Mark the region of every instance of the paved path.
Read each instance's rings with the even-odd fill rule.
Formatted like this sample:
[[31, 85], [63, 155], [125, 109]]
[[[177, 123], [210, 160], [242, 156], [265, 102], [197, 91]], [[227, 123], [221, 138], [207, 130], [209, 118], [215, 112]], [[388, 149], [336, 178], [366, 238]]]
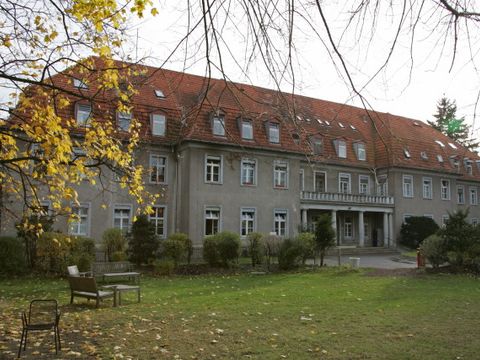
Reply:
[[[416, 263], [415, 259], [408, 258], [402, 257], [398, 254], [373, 254], [362, 254], [358, 255], [349, 255], [341, 256], [341, 264], [344, 265], [350, 264], [349, 257], [356, 257], [360, 258], [360, 267], [380, 268], [385, 269], [412, 268], [416, 268]], [[329, 266], [338, 266], [338, 256], [327, 256], [325, 259], [325, 263]]]

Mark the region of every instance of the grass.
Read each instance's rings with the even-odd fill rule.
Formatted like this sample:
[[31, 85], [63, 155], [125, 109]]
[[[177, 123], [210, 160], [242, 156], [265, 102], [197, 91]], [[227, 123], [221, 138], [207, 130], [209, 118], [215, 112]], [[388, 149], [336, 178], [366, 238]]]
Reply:
[[[477, 359], [480, 346], [478, 334], [478, 320], [480, 316], [480, 284], [478, 278], [461, 275], [384, 276], [380, 277], [365, 276], [365, 272], [331, 268], [312, 272], [254, 276], [248, 275], [159, 278], [142, 277], [142, 303], [136, 304], [134, 293], [127, 293], [122, 307], [112, 308], [109, 301], [97, 309], [83, 299], [76, 300], [79, 304], [74, 306], [62, 305], [63, 315], [61, 321], [63, 351], [60, 358], [82, 357], [152, 359], [162, 358], [197, 359], [239, 359], [243, 358], [264, 359], [312, 359]], [[67, 305], [69, 298], [66, 280], [25, 278], [12, 280], [0, 280], [0, 331], [6, 335], [0, 338], [0, 354], [7, 358], [17, 351], [20, 326], [19, 311], [25, 309], [30, 298], [53, 297]], [[37, 339], [32, 335], [25, 358], [37, 358], [51, 351], [53, 344], [50, 339]]]

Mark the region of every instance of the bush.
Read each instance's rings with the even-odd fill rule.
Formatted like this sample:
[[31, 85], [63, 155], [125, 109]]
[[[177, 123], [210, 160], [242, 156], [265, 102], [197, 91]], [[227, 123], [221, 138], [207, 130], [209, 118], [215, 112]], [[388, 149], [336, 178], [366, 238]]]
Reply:
[[318, 219], [316, 223], [315, 230], [315, 251], [319, 254], [320, 258], [320, 266], [323, 266], [324, 262], [324, 258], [328, 249], [335, 245], [335, 231], [332, 227], [332, 222], [330, 214], [322, 214]]
[[69, 259], [72, 239], [64, 234], [57, 232], [44, 232], [38, 239], [36, 247], [36, 269], [42, 272], [62, 274], [66, 271]]
[[263, 240], [263, 234], [256, 232], [252, 232], [247, 235], [248, 248], [247, 249], [248, 255], [251, 259], [252, 268], [253, 266], [262, 264], [264, 257], [265, 250]]
[[428, 237], [424, 240], [420, 246], [420, 250], [421, 252], [429, 262], [433, 268], [437, 268], [443, 263], [448, 260], [447, 253], [446, 245], [446, 241], [440, 235], [433, 234]]
[[269, 271], [270, 269], [271, 263], [273, 258], [278, 256], [279, 251], [281, 243], [281, 241], [280, 237], [274, 234], [268, 234], [264, 239], [264, 247], [266, 259], [267, 267]]
[[315, 239], [315, 235], [309, 232], [302, 232], [296, 237], [295, 241], [296, 241], [301, 253], [301, 257], [302, 265], [305, 265], [306, 260], [309, 258], [313, 258], [315, 255], [315, 248], [316, 244]]
[[138, 265], [142, 263], [150, 263], [155, 259], [156, 253], [159, 246], [159, 240], [155, 233], [155, 226], [148, 220], [147, 216], [142, 214], [136, 220], [132, 225], [131, 231], [128, 237], [128, 251], [129, 260]]
[[78, 237], [71, 237], [71, 245], [70, 252], [68, 258], [68, 265], [76, 264], [81, 272], [91, 271], [91, 264], [95, 258], [95, 240], [87, 237], [76, 236]]
[[155, 260], [153, 263], [153, 270], [154, 274], [159, 275], [169, 275], [173, 274], [173, 273], [175, 266], [174, 262], [171, 260]]
[[126, 247], [126, 241], [124, 236], [121, 230], [116, 228], [111, 228], [105, 230], [102, 236], [103, 245], [103, 249], [105, 252], [106, 259], [109, 261], [115, 261], [113, 258], [113, 254], [117, 252], [121, 252], [125, 253]]
[[23, 274], [26, 270], [26, 263], [24, 243], [21, 238], [4, 236], [0, 238], [0, 264], [2, 264], [0, 267], [0, 272], [4, 274]]
[[281, 243], [279, 251], [278, 258], [279, 268], [283, 270], [289, 270], [298, 267], [302, 257], [302, 249], [299, 241], [292, 240], [290, 239], [286, 239]]
[[211, 266], [217, 266], [228, 267], [231, 262], [238, 259], [241, 247], [239, 235], [235, 233], [224, 231], [208, 237], [204, 239], [203, 254], [204, 260]]
[[177, 267], [178, 263], [186, 258], [190, 263], [190, 258], [193, 251], [192, 247], [192, 243], [187, 234], [181, 233], [174, 233], [169, 236], [163, 243], [163, 255], [172, 260], [173, 260], [175, 267]]
[[429, 236], [436, 233], [440, 229], [433, 219], [427, 217], [419, 216], [411, 216], [413, 217], [408, 217], [402, 225], [400, 233], [401, 237], [400, 243], [405, 246], [414, 249], [418, 248], [423, 240]]
[[42, 232], [48, 232], [52, 231], [53, 220], [50, 216], [36, 215], [32, 215], [31, 217], [25, 218], [19, 223], [16, 224], [17, 230], [17, 237], [23, 239], [25, 246], [26, 261], [28, 266], [33, 269], [36, 263], [37, 246], [37, 242], [40, 234], [39, 230], [42, 230]]

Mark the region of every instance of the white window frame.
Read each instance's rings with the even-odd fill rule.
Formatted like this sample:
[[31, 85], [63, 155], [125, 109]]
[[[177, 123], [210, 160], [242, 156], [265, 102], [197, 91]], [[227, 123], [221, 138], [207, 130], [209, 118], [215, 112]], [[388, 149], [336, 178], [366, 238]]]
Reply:
[[154, 113], [152, 114], [151, 115], [151, 131], [153, 136], [165, 136], [166, 132], [166, 117], [164, 114]]
[[[167, 206], [165, 205], [153, 205], [151, 210], [159, 209], [163, 209], [163, 217], [157, 216], [158, 212], [153, 213], [153, 212], [148, 215], [148, 220], [152, 223], [154, 224], [155, 230], [155, 234], [161, 238], [163, 239], [167, 237]], [[159, 222], [163, 222], [163, 227], [162, 225], [163, 232], [159, 233], [158, 228]]]
[[[244, 238], [249, 234], [256, 231], [256, 227], [257, 223], [256, 218], [256, 208], [254, 207], [242, 207], [240, 210], [240, 235], [243, 239]], [[250, 213], [254, 215], [251, 219], [249, 218], [244, 217], [244, 213]], [[251, 221], [251, 228], [249, 231], [249, 227], [248, 225]], [[247, 225], [244, 229], [244, 224]]]
[[[92, 105], [89, 103], [86, 104], [82, 103], [76, 103], [75, 106], [75, 118], [77, 126], [84, 127], [88, 127], [90, 126], [89, 121], [92, 115]], [[88, 116], [87, 115], [80, 117], [80, 114], [87, 114], [87, 112], [85, 108], [89, 107]], [[84, 109], [80, 109], [83, 107]]]
[[[313, 173], [313, 186], [314, 192], [327, 192], [327, 173], [326, 171], [322, 171], [314, 170]], [[316, 175], [318, 174], [323, 174], [324, 178], [324, 190], [322, 191], [318, 191], [316, 184]]]
[[431, 177], [423, 177], [422, 180], [422, 187], [423, 199], [433, 199], [433, 181]]
[[[353, 222], [353, 217], [351, 216], [347, 216], [344, 218], [343, 225], [343, 233], [344, 239], [353, 239], [353, 227], [354, 229]], [[347, 219], [351, 220], [347, 222]]]
[[316, 137], [311, 139], [311, 143], [312, 149], [313, 154], [317, 155], [321, 155], [323, 152], [323, 139]]
[[362, 161], [366, 161], [366, 147], [364, 143], [355, 143], [354, 145], [357, 158], [357, 160]]
[[475, 227], [478, 226], [479, 222], [479, 219], [477, 218], [472, 218], [471, 221], [471, 225]]
[[[241, 160], [240, 175], [240, 184], [243, 186], [256, 186], [257, 184], [257, 161], [256, 159], [246, 158], [242, 158]], [[246, 164], [247, 165], [253, 165], [253, 170], [252, 181], [251, 183], [243, 181], [247, 178], [243, 176], [245, 175], [247, 171], [251, 172], [251, 168], [247, 168]]]
[[471, 186], [469, 188], [469, 201], [470, 205], [478, 205], [478, 192], [477, 187]]
[[280, 143], [280, 125], [276, 123], [268, 123], [268, 139], [270, 143], [272, 143], [276, 144]]
[[[131, 204], [116, 204], [113, 206], [112, 215], [112, 227], [120, 229], [123, 232], [127, 232], [131, 229], [132, 223], [132, 210], [133, 208]], [[127, 219], [127, 217], [120, 217], [120, 227], [115, 226], [115, 221], [117, 218], [115, 215], [116, 210], [128, 210], [128, 226], [124, 228], [123, 221], [125, 219]]]
[[[447, 201], [451, 199], [451, 193], [450, 188], [451, 188], [449, 179], [442, 179], [440, 180], [441, 196], [441, 200], [447, 200]], [[447, 184], [447, 186], [444, 186], [443, 182], [445, 181]]]
[[[253, 128], [253, 122], [250, 120], [241, 120], [241, 125], [240, 123], [241, 129], [241, 136], [243, 140], [252, 140], [254, 139]], [[246, 127], [248, 127], [250, 128], [251, 136], [246, 136], [247, 134], [245, 131]]]
[[[125, 131], [129, 131], [133, 117], [133, 116], [132, 112], [127, 112], [117, 111], [117, 126], [119, 130]], [[127, 123], [127, 119], [128, 121], [128, 126], [126, 127], [123, 125]]]
[[212, 131], [213, 135], [217, 136], [221, 136], [224, 137], [226, 132], [225, 125], [225, 117], [223, 116], [214, 116], [212, 119]]
[[[414, 187], [413, 182], [414, 180], [413, 175], [402, 175], [402, 181], [403, 197], [408, 198], [413, 198], [414, 196]], [[406, 180], [408, 180], [411, 182], [406, 182]], [[408, 186], [409, 184], [410, 186], [410, 187]]]
[[[70, 221], [68, 228], [68, 232], [70, 235], [81, 236], [89, 236], [90, 232], [91, 216], [91, 203], [82, 203], [78, 204], [71, 204], [72, 213], [74, 213], [74, 210], [86, 209], [86, 214], [78, 214], [78, 212], [75, 214], [80, 217], [77, 221], [77, 219]], [[82, 223], [82, 219], [85, 219], [85, 230], [83, 233], [81, 230]]]
[[[376, 195], [379, 196], [388, 196], [388, 177], [385, 175], [380, 175], [376, 178], [378, 179], [378, 183], [374, 184], [376, 185]], [[385, 181], [381, 182], [379, 181], [383, 179], [385, 179]]]
[[[273, 224], [273, 232], [275, 232], [277, 236], [284, 237], [288, 236], [288, 210], [286, 209], [274, 209]], [[276, 231], [281, 229], [281, 224], [284, 223], [285, 225], [283, 234], [281, 231]], [[285, 215], [283, 220], [279, 221], [276, 221], [280, 219], [281, 218], [277, 218], [277, 215]], [[278, 224], [278, 229], [277, 227]]]
[[52, 214], [52, 204], [50, 200], [43, 200], [39, 202], [39, 206], [43, 209], [41, 210], [40, 211], [40, 215], [43, 216], [51, 216]]
[[[288, 162], [275, 160], [273, 164], [273, 187], [276, 189], [288, 189], [289, 181], [289, 166]], [[283, 173], [284, 175], [285, 183], [283, 184], [281, 183], [282, 175]]]
[[300, 169], [299, 172], [299, 183], [300, 191], [305, 191], [305, 173], [304, 169]]
[[434, 220], [434, 215], [432, 214], [423, 214], [423, 217], [429, 218], [433, 220]]
[[414, 215], [409, 213], [405, 213], [404, 215], [403, 213], [403, 223], [406, 223], [406, 219], [410, 217], [413, 217]]
[[[339, 193], [343, 193], [350, 194], [351, 192], [351, 174], [349, 173], [339, 173], [338, 176], [338, 191]], [[348, 191], [342, 191], [342, 177], [347, 178], [348, 178], [347, 188], [346, 190]]]
[[73, 78], [73, 83], [74, 87], [79, 89], [83, 89], [87, 90], [88, 89], [88, 85], [82, 80], [77, 78]]
[[[465, 187], [462, 185], [457, 185], [457, 203], [460, 204], [465, 204]], [[460, 198], [460, 193], [462, 197], [462, 199], [460, 199]], [[461, 192], [458, 191], [461, 190]]]
[[[203, 219], [204, 227], [204, 236], [207, 236], [214, 235], [222, 231], [222, 207], [220, 206], [210, 206], [210, 205], [204, 207]], [[217, 232], [209, 234], [207, 234], [207, 220], [216, 220], [218, 221], [217, 226]], [[218, 212], [218, 217], [216, 218], [208, 216], [207, 217], [207, 212]]]
[[[359, 182], [358, 184], [359, 194], [368, 195], [370, 195], [371, 190], [370, 189], [370, 176], [368, 175], [359, 175]], [[362, 183], [362, 179], [365, 180], [365, 179], [367, 180], [366, 185], [366, 187], [365, 191], [362, 191], [362, 185], [364, 185], [366, 184]]]
[[442, 227], [445, 227], [446, 225], [446, 223], [449, 219], [449, 215], [442, 215]]
[[[223, 184], [223, 155], [217, 156], [219, 155], [205, 155], [205, 159], [204, 170], [205, 175], [204, 177], [205, 183], [214, 184]], [[217, 166], [213, 166], [215, 165], [209, 163], [209, 160], [219, 161], [218, 166], [218, 180], [216, 182], [214, 179], [214, 171], [213, 171]]]
[[[166, 184], [167, 182], [167, 165], [168, 161], [167, 156], [164, 155], [151, 153], [149, 157], [149, 171], [150, 169], [149, 178], [149, 182], [152, 184]], [[163, 168], [163, 177], [164, 177], [163, 181], [159, 181], [158, 178], [160, 172], [159, 169], [160, 169]], [[158, 162], [161, 159], [165, 160], [163, 165], [158, 163]]]
[[340, 158], [347, 158], [347, 148], [346, 141], [344, 140], [337, 140], [337, 156]]

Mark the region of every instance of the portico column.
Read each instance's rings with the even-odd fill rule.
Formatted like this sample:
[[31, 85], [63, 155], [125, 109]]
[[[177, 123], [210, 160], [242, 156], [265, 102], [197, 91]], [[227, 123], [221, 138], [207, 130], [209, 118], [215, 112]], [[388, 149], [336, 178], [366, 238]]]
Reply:
[[332, 210], [332, 212], [331, 217], [332, 217], [331, 221], [333, 230], [334, 230], [335, 236], [336, 241], [338, 245], [340, 244], [339, 241], [337, 234], [337, 222], [336, 220], [337, 216], [337, 212], [336, 210]]
[[394, 242], [393, 222], [393, 214], [391, 213], [388, 214], [389, 232], [389, 243], [390, 247], [394, 247], [395, 246]]
[[359, 241], [359, 245], [360, 247], [364, 247], [365, 234], [364, 233], [364, 213], [363, 211], [359, 211], [358, 218], [359, 218], [358, 225]]
[[302, 230], [307, 230], [307, 210], [305, 209], [303, 209], [301, 210]]
[[388, 213], [384, 212], [383, 215], [383, 223], [384, 243], [384, 247], [388, 247], [389, 245], [389, 238], [388, 219]]

